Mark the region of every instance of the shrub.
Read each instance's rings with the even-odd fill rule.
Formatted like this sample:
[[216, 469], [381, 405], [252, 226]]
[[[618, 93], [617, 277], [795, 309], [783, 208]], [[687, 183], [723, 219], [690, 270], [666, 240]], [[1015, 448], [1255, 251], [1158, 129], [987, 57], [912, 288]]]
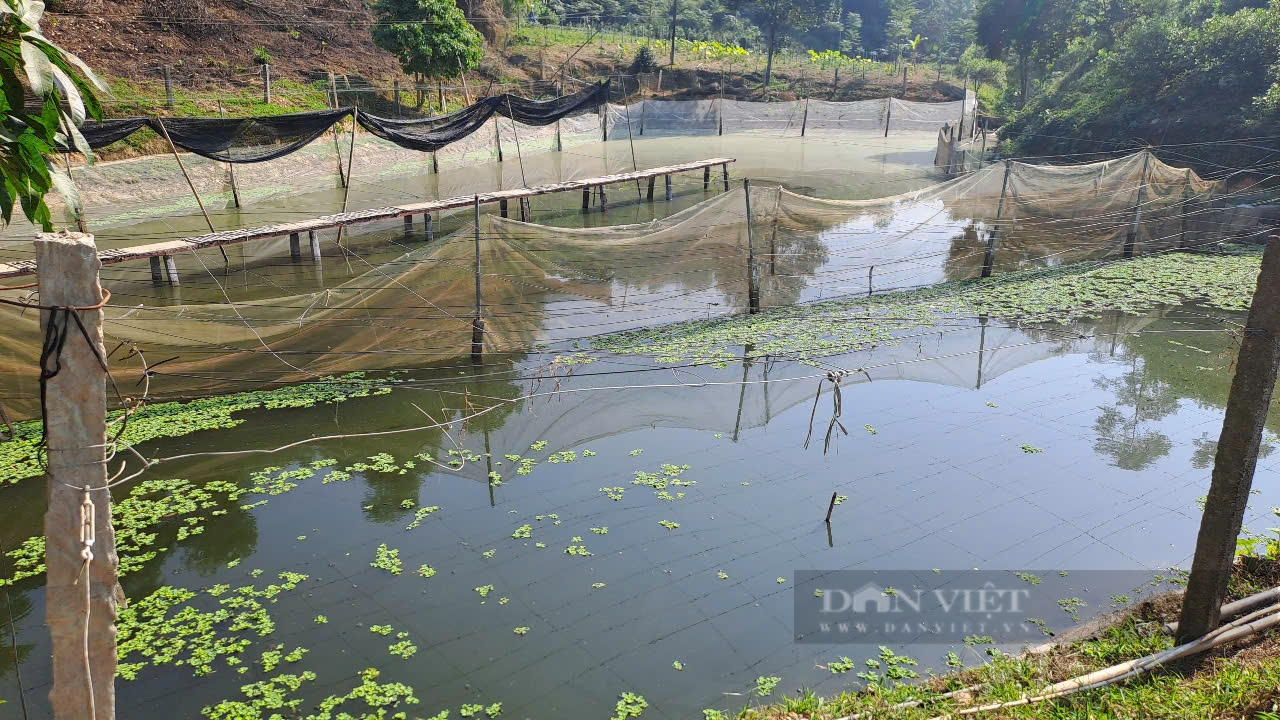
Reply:
[[658, 69], [655, 57], [651, 49], [646, 45], [638, 48], [631, 66], [631, 72], [636, 73], [654, 73]]

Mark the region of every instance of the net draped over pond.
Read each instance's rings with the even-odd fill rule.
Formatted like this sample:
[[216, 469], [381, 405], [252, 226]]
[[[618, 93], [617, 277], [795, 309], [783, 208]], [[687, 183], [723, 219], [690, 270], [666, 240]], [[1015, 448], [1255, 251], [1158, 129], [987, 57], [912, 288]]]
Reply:
[[[1014, 162], [997, 164], [944, 183], [892, 197], [856, 201], [815, 198], [772, 185], [752, 186], [750, 234], [743, 187], [737, 186], [669, 216], [642, 223], [580, 228], [558, 227], [481, 214], [479, 253], [486, 353], [510, 354], [608, 333], [746, 311], [753, 261], [763, 308], [914, 287], [979, 276], [990, 235], [997, 232], [994, 273], [1121, 256], [1141, 194], [1142, 219], [1135, 241], [1138, 254], [1219, 241], [1221, 228], [1196, 220], [1214, 205], [1218, 184], [1164, 163], [1144, 152], [1115, 160], [1076, 166], [1043, 166]], [[112, 303], [104, 329], [110, 339], [137, 343], [162, 355], [177, 354], [169, 372], [207, 372], [261, 361], [266, 350], [302, 358], [311, 374], [395, 367], [409, 360], [453, 358], [469, 351], [474, 305], [476, 228], [466, 211], [436, 221], [453, 228], [433, 241], [384, 260], [365, 260], [383, 234], [324, 249], [330, 263], [345, 263], [349, 280], [326, 284], [322, 265], [300, 282], [317, 287], [305, 292], [273, 292], [235, 302]], [[4, 333], [14, 373], [39, 349], [37, 316], [5, 307]], [[288, 255], [283, 238], [232, 247], [238, 264], [251, 269]], [[216, 249], [175, 255], [180, 270], [198, 274], [223, 265]], [[104, 269], [104, 276], [129, 280], [144, 272], [139, 262]], [[297, 382], [307, 375], [284, 374]]]

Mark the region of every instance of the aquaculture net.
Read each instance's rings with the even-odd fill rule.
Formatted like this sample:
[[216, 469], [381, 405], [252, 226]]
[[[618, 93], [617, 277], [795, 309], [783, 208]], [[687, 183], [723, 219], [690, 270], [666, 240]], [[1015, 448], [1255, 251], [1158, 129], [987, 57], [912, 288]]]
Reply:
[[[754, 274], [763, 308], [933, 284], [980, 275], [988, 242], [994, 243], [993, 274], [1080, 260], [1120, 257], [1140, 211], [1133, 242], [1135, 255], [1223, 239], [1210, 214], [1220, 187], [1145, 153], [1082, 166], [1050, 167], [1006, 162], [915, 192], [875, 200], [845, 201], [809, 197], [774, 186], [751, 187], [751, 223], [747, 222], [746, 192], [739, 186], [671, 216], [642, 223], [593, 228], [563, 228], [482, 214], [479, 244], [486, 352], [521, 353], [541, 344], [744, 311]], [[357, 274], [318, 290], [238, 302], [108, 307], [106, 334], [179, 356], [171, 372], [195, 373], [229, 364], [261, 362], [267, 345], [315, 373], [402, 366], [406, 358], [449, 357], [468, 352], [474, 313], [475, 225], [469, 222], [388, 262], [362, 265], [360, 244], [324, 246], [330, 260], [356, 267]], [[3, 325], [11, 348], [39, 348], [37, 317], [10, 313]], [[287, 253], [282, 239], [227, 249], [256, 255], [247, 264], [276, 262]], [[221, 267], [216, 249], [176, 255], [180, 268]], [[103, 274], [110, 286], [115, 272], [145, 277], [145, 263], [124, 263]]]
[[887, 133], [926, 132], [937, 131], [945, 125], [959, 126], [963, 118], [966, 136], [976, 120], [977, 97], [968, 91], [963, 100], [943, 103], [922, 103], [891, 98], [846, 102], [834, 102], [811, 99], [779, 102], [752, 102], [721, 98], [689, 101], [643, 100], [626, 105], [608, 105], [607, 136], [614, 139], [630, 136], [753, 133], [789, 137], [816, 135]]
[[249, 118], [129, 118], [88, 122], [80, 129], [90, 147], [96, 149], [121, 140], [145, 126], [162, 135], [167, 135], [177, 147], [209, 159], [229, 163], [258, 163], [289, 155], [305, 147], [353, 113], [366, 130], [399, 146], [420, 151], [435, 151], [475, 133], [495, 114], [529, 126], [544, 126], [561, 119], [593, 110], [608, 100], [608, 81], [589, 87], [575, 94], [539, 101], [508, 94], [486, 97], [459, 111], [433, 118], [402, 120], [378, 117], [347, 108]]

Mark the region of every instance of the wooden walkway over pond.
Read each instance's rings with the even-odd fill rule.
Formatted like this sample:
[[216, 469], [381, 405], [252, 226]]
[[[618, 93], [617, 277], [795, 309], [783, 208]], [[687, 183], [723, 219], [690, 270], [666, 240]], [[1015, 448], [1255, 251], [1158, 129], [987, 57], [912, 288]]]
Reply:
[[[731, 158], [712, 158], [693, 162], [526, 188], [496, 191], [424, 202], [374, 208], [322, 216], [301, 221], [222, 231], [143, 245], [100, 251], [99, 258], [104, 265], [150, 258], [153, 280], [160, 281], [162, 259], [168, 272], [170, 283], [176, 284], [177, 275], [172, 256], [180, 253], [289, 235], [291, 256], [295, 262], [301, 259], [300, 235], [308, 232], [313, 260], [319, 258], [320, 250], [316, 232], [370, 222], [404, 218], [406, 230], [411, 227], [413, 215], [424, 215], [429, 240], [432, 236], [432, 213], [472, 206], [478, 200], [482, 204], [498, 203], [505, 218], [509, 201], [517, 200], [522, 220], [526, 218], [528, 198], [552, 193], [582, 191], [584, 213], [589, 210], [592, 191], [597, 191], [600, 207], [607, 204], [606, 186], [647, 180], [647, 200], [653, 200], [657, 178], [664, 177], [666, 200], [672, 197], [671, 175], [702, 170], [704, 190], [710, 188], [712, 168], [721, 167], [724, 190], [729, 188], [728, 165], [736, 160]], [[34, 259], [0, 263], [0, 279], [36, 275], [36, 264]]]

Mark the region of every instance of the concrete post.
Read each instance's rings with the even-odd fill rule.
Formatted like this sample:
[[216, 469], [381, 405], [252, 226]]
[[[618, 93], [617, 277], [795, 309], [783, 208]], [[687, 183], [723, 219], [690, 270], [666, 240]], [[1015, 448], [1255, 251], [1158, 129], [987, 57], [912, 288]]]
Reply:
[[66, 338], [58, 353], [42, 359], [47, 456], [46, 563], [45, 607], [52, 648], [52, 685], [49, 695], [55, 720], [111, 720], [114, 716], [114, 682], [117, 660], [114, 626], [118, 604], [124, 597], [117, 581], [117, 559], [107, 486], [106, 445], [106, 380], [100, 265], [93, 236], [78, 233], [40, 234], [35, 241], [40, 303], [47, 306], [93, 309], [41, 311], [41, 328]]
[[1273, 237], [1265, 249], [1228, 399], [1210, 486], [1206, 500], [1179, 622], [1178, 643], [1182, 644], [1197, 639], [1218, 627], [1222, 603], [1234, 562], [1236, 545], [1248, 501], [1266, 419], [1280, 366], [1280, 240]]

